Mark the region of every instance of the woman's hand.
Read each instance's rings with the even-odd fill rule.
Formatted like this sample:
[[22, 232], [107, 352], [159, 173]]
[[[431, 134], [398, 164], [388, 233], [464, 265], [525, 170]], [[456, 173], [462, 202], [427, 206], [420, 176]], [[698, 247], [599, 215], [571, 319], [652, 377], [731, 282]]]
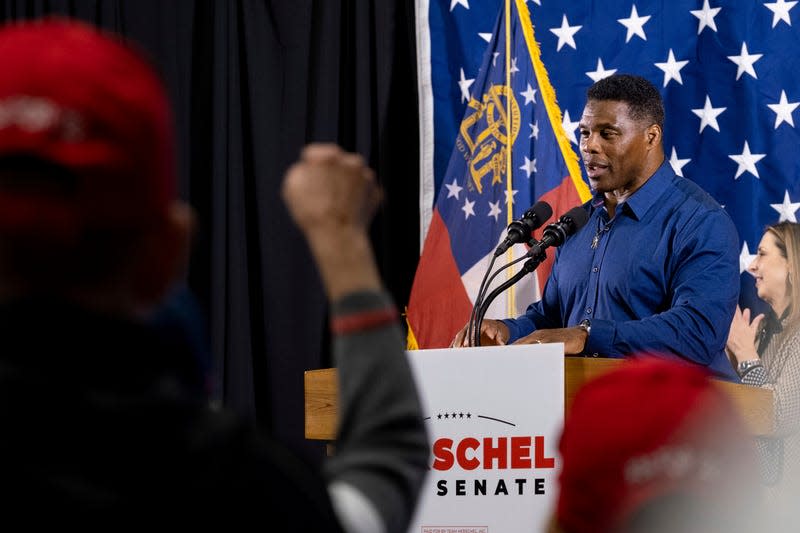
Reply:
[[750, 320], [750, 309], [745, 309], [743, 312], [737, 305], [731, 325], [726, 345], [726, 351], [732, 363], [735, 367], [742, 361], [759, 359], [755, 344], [760, 325], [765, 316], [763, 313]]

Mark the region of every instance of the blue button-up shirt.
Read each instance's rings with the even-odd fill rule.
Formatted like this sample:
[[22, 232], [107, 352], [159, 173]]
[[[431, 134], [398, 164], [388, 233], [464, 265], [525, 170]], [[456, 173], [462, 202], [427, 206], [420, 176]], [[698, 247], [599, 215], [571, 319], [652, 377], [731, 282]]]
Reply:
[[591, 213], [587, 224], [559, 248], [541, 300], [529, 306], [522, 317], [504, 320], [510, 331], [509, 343], [538, 329], [576, 326], [583, 319], [591, 319], [591, 332], [583, 353], [612, 357], [620, 357], [645, 353], [688, 360], [706, 367], [719, 378], [740, 381], [723, 350], [739, 294], [738, 235], [732, 220], [714, 199], [693, 182], [676, 175], [666, 160], [656, 173], [638, 190], [616, 208], [615, 218], [610, 219], [600, 194], [583, 206]]

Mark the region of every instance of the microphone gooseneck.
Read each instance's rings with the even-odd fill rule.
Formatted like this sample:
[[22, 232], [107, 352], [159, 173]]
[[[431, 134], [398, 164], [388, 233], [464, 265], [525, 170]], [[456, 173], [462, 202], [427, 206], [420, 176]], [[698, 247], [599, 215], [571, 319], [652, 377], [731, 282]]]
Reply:
[[560, 217], [558, 221], [547, 226], [540, 241], [533, 240], [531, 248], [524, 257], [530, 258], [523, 265], [520, 271], [493, 290], [485, 299], [479, 297], [476, 301], [477, 312], [474, 319], [470, 325], [469, 332], [473, 334], [473, 346], [480, 346], [481, 326], [484, 316], [491, 302], [501, 293], [517, 282], [523, 277], [537, 268], [546, 258], [546, 249], [553, 246], [557, 247], [563, 244], [569, 236], [574, 234], [585, 225], [589, 217], [588, 213], [584, 208], [576, 206]]

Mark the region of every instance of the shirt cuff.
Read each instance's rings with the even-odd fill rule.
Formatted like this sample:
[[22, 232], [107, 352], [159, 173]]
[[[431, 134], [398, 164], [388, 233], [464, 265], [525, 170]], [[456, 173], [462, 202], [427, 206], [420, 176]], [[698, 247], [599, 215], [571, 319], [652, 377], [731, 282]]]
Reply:
[[511, 344], [518, 339], [523, 336], [520, 331], [520, 328], [516, 320], [512, 319], [503, 319], [499, 321], [506, 325], [508, 329], [509, 333], [509, 337], [506, 343], [510, 345]]
[[615, 332], [614, 322], [607, 320], [591, 319], [591, 334], [587, 337], [583, 353], [587, 355], [606, 357], [612, 352], [611, 347], [613, 343]]

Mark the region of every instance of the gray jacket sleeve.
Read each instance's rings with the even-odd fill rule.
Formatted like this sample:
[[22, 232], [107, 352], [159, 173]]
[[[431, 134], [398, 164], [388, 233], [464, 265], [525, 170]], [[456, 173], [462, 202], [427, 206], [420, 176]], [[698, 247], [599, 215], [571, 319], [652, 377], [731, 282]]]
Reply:
[[364, 291], [350, 294], [332, 304], [332, 320], [345, 318], [360, 327], [333, 336], [334, 361], [339, 377], [339, 425], [334, 455], [327, 460], [324, 468], [328, 483], [348, 484], [367, 498], [379, 513], [388, 532], [404, 532], [408, 527], [428, 466], [429, 443], [418, 394], [404, 348], [403, 336], [397, 320], [375, 322], [369, 318], [395, 308], [388, 294]]

